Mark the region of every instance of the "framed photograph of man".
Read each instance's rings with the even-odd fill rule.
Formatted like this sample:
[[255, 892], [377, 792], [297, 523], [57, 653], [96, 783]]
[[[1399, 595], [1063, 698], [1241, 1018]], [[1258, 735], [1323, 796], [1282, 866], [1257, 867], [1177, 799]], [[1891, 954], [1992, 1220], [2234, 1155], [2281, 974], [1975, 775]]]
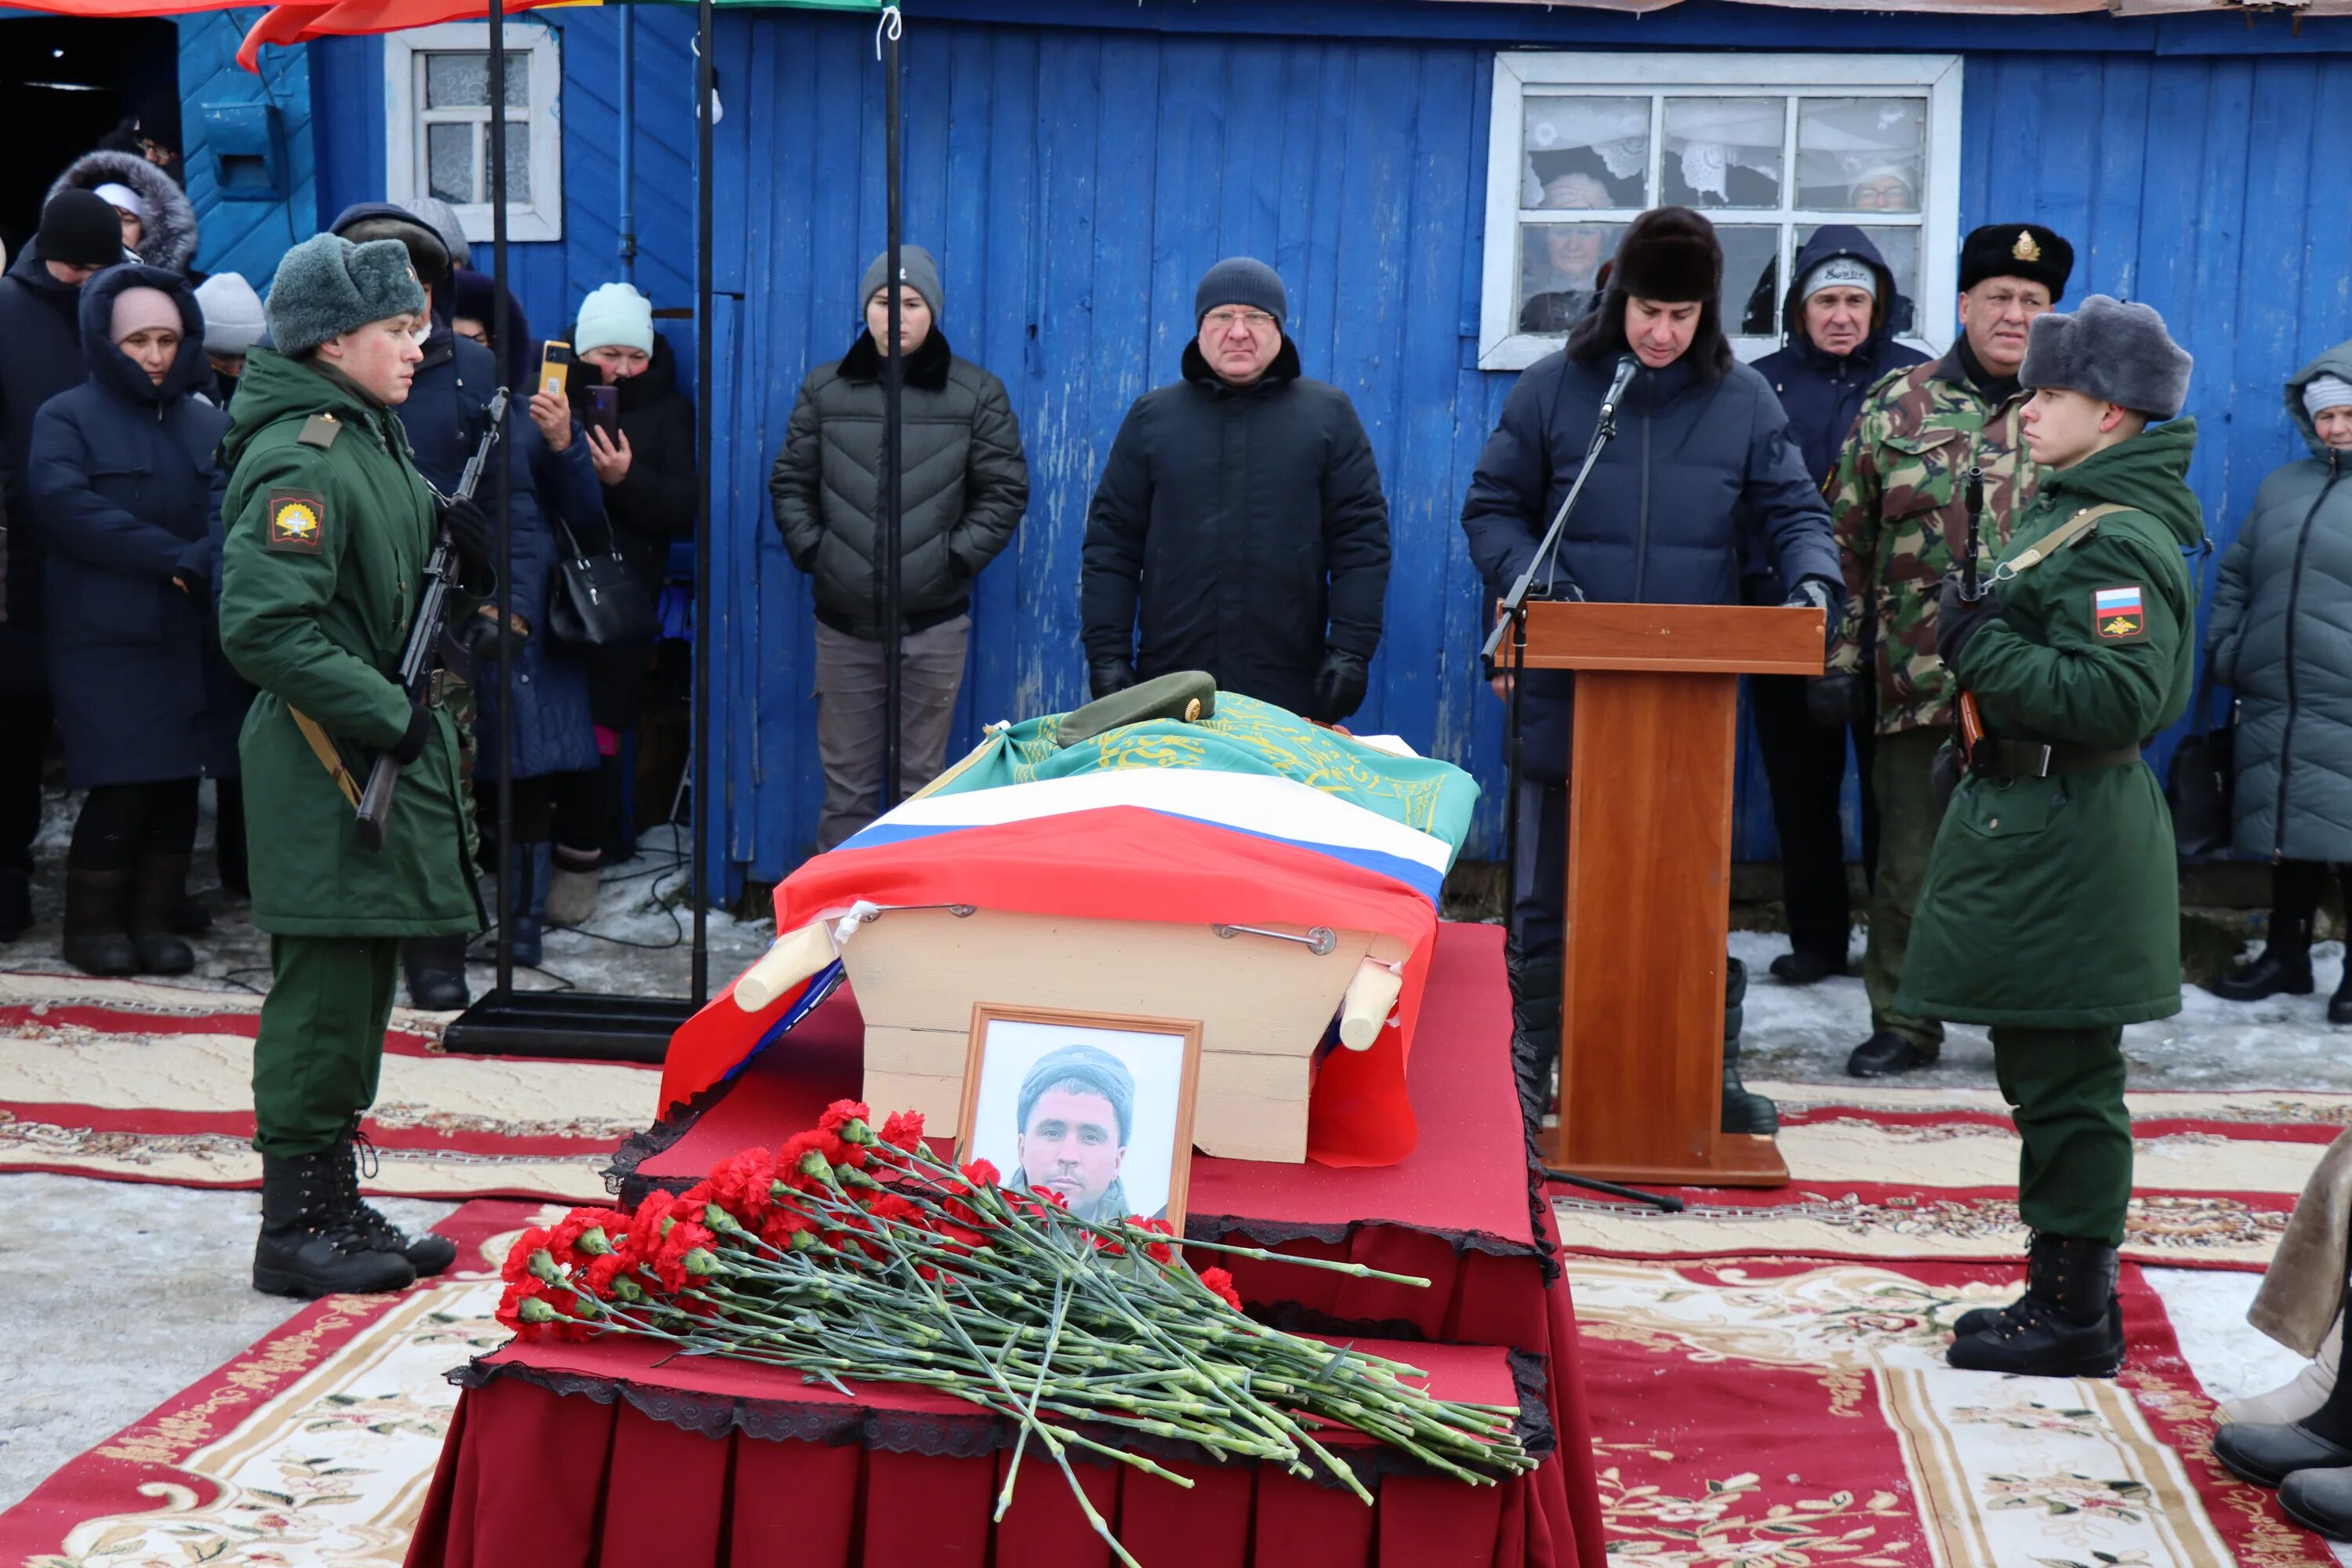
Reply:
[[990, 1160], [1009, 1188], [1056, 1193], [1072, 1211], [1090, 1218], [1164, 1217], [1181, 1235], [1202, 1029], [1200, 1022], [1075, 1012], [983, 1003], [974, 1005], [959, 1131], [959, 1158]]

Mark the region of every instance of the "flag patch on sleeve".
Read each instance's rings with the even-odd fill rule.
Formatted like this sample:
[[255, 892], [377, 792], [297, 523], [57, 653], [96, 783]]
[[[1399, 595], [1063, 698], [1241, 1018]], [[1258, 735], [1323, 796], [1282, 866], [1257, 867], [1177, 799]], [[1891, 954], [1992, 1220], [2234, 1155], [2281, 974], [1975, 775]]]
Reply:
[[267, 547], [272, 551], [317, 553], [321, 550], [325, 511], [323, 497], [310, 491], [273, 490], [268, 494]]
[[2142, 587], [2137, 584], [2094, 589], [2093, 618], [2097, 637], [2103, 640], [2133, 640], [2145, 637], [2146, 626]]

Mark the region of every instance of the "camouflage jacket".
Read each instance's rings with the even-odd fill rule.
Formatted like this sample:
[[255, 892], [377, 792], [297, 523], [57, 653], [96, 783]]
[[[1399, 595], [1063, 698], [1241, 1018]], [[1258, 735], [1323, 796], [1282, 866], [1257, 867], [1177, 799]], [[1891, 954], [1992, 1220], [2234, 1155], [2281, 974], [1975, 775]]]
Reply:
[[2023, 453], [2021, 394], [1996, 408], [1968, 382], [1955, 353], [1882, 377], [1868, 394], [1825, 489], [1847, 586], [1846, 610], [1828, 660], [1832, 671], [1856, 671], [1869, 648], [1875, 665], [1876, 731], [1884, 734], [1949, 723], [1955, 689], [1936, 653], [1934, 618], [1942, 577], [1956, 568], [1966, 533], [1966, 470], [1978, 465], [1986, 478], [1979, 563], [1989, 568], [2038, 482], [2040, 471]]

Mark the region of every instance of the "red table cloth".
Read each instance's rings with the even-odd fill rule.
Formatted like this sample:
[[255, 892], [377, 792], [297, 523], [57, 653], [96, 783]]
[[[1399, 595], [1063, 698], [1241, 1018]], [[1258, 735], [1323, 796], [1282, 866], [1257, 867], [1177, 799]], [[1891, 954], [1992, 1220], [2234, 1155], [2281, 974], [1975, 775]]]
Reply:
[[[1374, 1510], [1349, 1493], [1252, 1466], [1191, 1466], [1191, 1492], [1133, 1471], [1075, 1466], [1097, 1505], [1142, 1561], [1295, 1568], [1416, 1563], [1602, 1568], [1602, 1535], [1569, 1290], [1558, 1275], [1555, 1230], [1535, 1184], [1511, 1067], [1509, 1004], [1498, 928], [1449, 924], [1441, 930], [1410, 1075], [1421, 1143], [1398, 1165], [1341, 1169], [1194, 1157], [1187, 1233], [1430, 1279], [1427, 1290], [1270, 1262], [1224, 1258], [1252, 1313], [1291, 1329], [1412, 1342], [1383, 1352], [1442, 1375], [1467, 1376], [1481, 1346], [1515, 1352], [1522, 1403], [1539, 1404], [1558, 1443], [1551, 1458], [1521, 1481], [1485, 1489], [1414, 1472], [1380, 1475]], [[1011, 1513], [989, 1523], [1004, 1456], [999, 1434], [958, 1404], [952, 1436], [914, 1391], [893, 1388], [851, 1420], [839, 1395], [747, 1363], [658, 1359], [658, 1349], [613, 1340], [583, 1345], [513, 1344], [459, 1375], [467, 1384], [408, 1562], [415, 1567], [509, 1563], [672, 1564], [1090, 1563], [1109, 1561], [1055, 1470], [1024, 1468]], [[862, 1024], [848, 995], [837, 995], [724, 1084], [623, 1150], [625, 1203], [656, 1185], [683, 1191], [723, 1157], [813, 1125], [826, 1102], [858, 1094]], [[790, 1536], [789, 1559], [775, 1556], [779, 1529]]]

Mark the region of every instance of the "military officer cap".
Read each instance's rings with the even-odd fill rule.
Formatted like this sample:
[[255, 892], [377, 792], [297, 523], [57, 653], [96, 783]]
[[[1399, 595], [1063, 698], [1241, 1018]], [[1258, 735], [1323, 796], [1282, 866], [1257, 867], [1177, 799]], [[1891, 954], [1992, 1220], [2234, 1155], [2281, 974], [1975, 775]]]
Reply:
[[2019, 376], [2022, 386], [2070, 389], [2160, 421], [2177, 416], [2185, 404], [2193, 359], [2170, 338], [2160, 314], [2147, 304], [2123, 302], [2104, 294], [2093, 294], [2074, 313], [2049, 312], [2034, 319], [2030, 329], [2029, 347]]
[[1099, 698], [1064, 717], [1057, 730], [1057, 744], [1065, 749], [1128, 724], [1170, 720], [1191, 722], [1214, 716], [1215, 679], [1204, 671], [1186, 671], [1163, 675]]
[[2015, 277], [2040, 283], [2048, 289], [2053, 302], [2063, 298], [2074, 260], [2072, 244], [2053, 230], [2035, 224], [1993, 224], [1971, 231], [1963, 243], [1958, 288], [1964, 292], [1990, 277]]

